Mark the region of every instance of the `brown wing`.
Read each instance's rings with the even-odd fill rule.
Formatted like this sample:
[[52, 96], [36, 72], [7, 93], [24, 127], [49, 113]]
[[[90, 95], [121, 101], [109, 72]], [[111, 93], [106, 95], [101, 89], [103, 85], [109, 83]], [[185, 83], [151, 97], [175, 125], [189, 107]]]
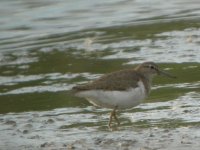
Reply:
[[134, 88], [138, 86], [138, 84], [137, 84], [140, 79], [140, 75], [133, 70], [123, 70], [119, 71], [105, 75], [96, 80], [95, 80], [92, 82], [82, 85], [75, 86], [73, 89], [77, 91], [92, 90], [92, 89], [111, 90], [125, 90], [132, 87]]

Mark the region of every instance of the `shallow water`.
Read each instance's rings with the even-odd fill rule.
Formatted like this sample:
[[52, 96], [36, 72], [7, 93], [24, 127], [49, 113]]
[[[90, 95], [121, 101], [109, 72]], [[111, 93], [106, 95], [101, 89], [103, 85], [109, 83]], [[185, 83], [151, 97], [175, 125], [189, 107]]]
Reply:
[[[0, 98], [0, 149], [7, 149], [133, 149], [186, 149], [198, 149], [200, 136], [199, 130], [200, 124], [200, 77], [200, 16], [200, 2], [196, 0], [189, 1], [185, 0], [151, 1], [147, 0], [133, 1], [128, 0], [96, 1], [69, 1], [59, 0], [27, 1], [23, 0], [15, 1], [0, 1]], [[146, 99], [144, 103], [130, 110], [120, 112], [121, 126], [111, 131], [107, 128], [108, 116], [110, 110], [102, 108], [95, 108], [85, 100], [76, 97], [69, 91], [74, 85], [87, 82], [97, 78], [106, 73], [121, 69], [134, 67], [143, 61], [155, 61], [162, 68], [176, 75], [177, 79], [170, 79], [159, 77], [155, 79], [150, 96]]]

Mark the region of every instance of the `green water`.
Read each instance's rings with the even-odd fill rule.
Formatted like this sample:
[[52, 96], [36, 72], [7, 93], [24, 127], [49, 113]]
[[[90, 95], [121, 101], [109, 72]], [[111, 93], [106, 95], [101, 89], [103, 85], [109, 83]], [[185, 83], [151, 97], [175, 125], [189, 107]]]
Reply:
[[[0, 1], [1, 10], [0, 19], [1, 24], [0, 31], [0, 125], [0, 149], [34, 149], [51, 148], [58, 149], [74, 147], [78, 149], [82, 148], [87, 149], [130, 149], [134, 147], [140, 149], [188, 149], [198, 149], [200, 136], [199, 130], [200, 114], [200, 35], [199, 9], [200, 3], [196, 0], [189, 2], [185, 0], [165, 1], [121, 1], [69, 1], [65, 0], [28, 2], [23, 1]], [[104, 74], [123, 69], [132, 68], [145, 61], [154, 61], [163, 69], [175, 75], [177, 79], [171, 79], [157, 76], [153, 81], [152, 91], [147, 99], [140, 105], [132, 109], [119, 112], [121, 126], [112, 132], [107, 127], [110, 110], [102, 108], [95, 108], [84, 99], [75, 97], [71, 91], [72, 86], [93, 80]]]

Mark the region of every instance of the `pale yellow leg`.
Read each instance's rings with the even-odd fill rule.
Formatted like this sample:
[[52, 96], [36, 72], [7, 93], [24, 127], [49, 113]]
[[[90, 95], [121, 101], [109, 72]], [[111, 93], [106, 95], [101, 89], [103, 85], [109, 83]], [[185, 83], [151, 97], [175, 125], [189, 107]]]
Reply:
[[119, 126], [120, 124], [119, 120], [116, 114], [116, 110], [117, 108], [116, 106], [110, 114], [109, 124], [108, 125], [110, 129], [111, 127], [111, 126], [113, 118], [113, 116], [115, 120], [118, 124]]
[[109, 126], [110, 129], [111, 127], [112, 119], [113, 113], [111, 111], [109, 121], [108, 127]]

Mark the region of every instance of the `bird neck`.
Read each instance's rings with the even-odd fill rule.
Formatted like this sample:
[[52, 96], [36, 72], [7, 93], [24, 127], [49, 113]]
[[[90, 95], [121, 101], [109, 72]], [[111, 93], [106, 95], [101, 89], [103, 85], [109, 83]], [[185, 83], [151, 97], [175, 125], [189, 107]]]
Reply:
[[150, 83], [152, 83], [152, 80], [154, 76], [151, 74], [145, 73], [147, 74], [142, 74], [145, 79]]
[[147, 73], [148, 74], [144, 73], [140, 73], [141, 80], [143, 81], [145, 88], [147, 96], [150, 92], [152, 83], [153, 76]]

